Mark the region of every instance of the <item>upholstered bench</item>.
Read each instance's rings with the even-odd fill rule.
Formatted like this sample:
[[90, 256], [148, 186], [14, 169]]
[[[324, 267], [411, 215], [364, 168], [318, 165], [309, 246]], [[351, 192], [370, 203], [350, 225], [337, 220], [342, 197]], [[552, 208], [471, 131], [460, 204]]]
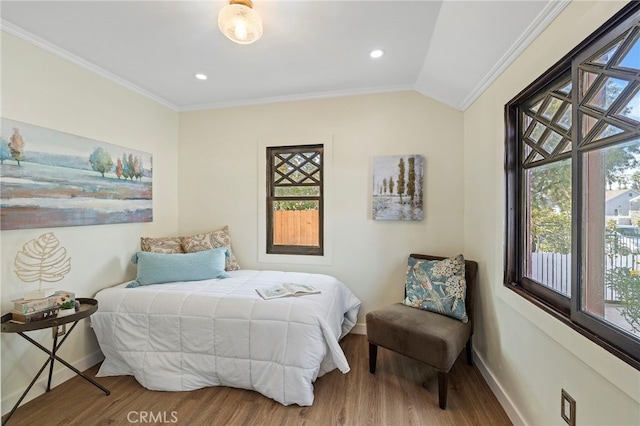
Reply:
[[[424, 363], [438, 371], [439, 407], [445, 410], [447, 401], [448, 374], [465, 345], [467, 350], [467, 362], [472, 365], [471, 338], [473, 331], [474, 292], [477, 278], [477, 262], [465, 260], [465, 272], [466, 290], [465, 303], [468, 322], [437, 313], [398, 303], [366, 314], [367, 335], [369, 343], [369, 353], [370, 373], [376, 373], [377, 349], [380, 346]], [[415, 254], [410, 254], [413, 258], [429, 260], [443, 260], [443, 257]]]

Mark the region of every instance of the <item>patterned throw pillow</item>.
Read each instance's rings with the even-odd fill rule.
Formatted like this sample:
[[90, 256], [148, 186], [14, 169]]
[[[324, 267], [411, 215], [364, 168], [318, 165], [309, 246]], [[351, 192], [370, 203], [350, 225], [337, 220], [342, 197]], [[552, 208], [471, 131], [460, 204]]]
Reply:
[[229, 251], [229, 256], [226, 258], [225, 271], [239, 270], [240, 268], [236, 258], [233, 253], [231, 245], [231, 239], [228, 232], [228, 226], [224, 226], [223, 228], [211, 232], [181, 237], [182, 247], [185, 253], [192, 253], [222, 247], [227, 247]]
[[180, 253], [184, 253], [182, 246], [180, 237], [152, 238], [145, 237], [141, 237], [141, 250], [147, 252], [160, 253], [167, 254]]
[[403, 302], [405, 305], [418, 308], [456, 318], [464, 323], [468, 322], [465, 304], [466, 291], [465, 270], [465, 263], [462, 254], [455, 257], [442, 260], [426, 260], [409, 257], [406, 279], [406, 297]]

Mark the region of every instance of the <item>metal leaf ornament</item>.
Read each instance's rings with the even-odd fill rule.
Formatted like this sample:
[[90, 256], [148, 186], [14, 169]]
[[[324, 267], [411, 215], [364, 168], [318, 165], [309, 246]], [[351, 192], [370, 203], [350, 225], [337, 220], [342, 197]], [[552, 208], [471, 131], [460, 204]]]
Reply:
[[46, 233], [33, 240], [27, 242], [17, 254], [14, 263], [14, 270], [19, 279], [25, 282], [32, 282], [39, 281], [40, 291], [42, 282], [56, 282], [62, 280], [67, 273], [71, 271], [71, 258], [67, 256], [66, 249], [60, 245], [60, 243], [53, 233]]

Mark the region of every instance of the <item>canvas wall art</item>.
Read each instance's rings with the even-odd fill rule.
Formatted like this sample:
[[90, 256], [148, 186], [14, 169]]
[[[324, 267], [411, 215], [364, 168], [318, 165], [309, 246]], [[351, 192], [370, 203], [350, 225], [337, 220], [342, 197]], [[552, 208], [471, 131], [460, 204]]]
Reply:
[[423, 191], [424, 157], [420, 155], [396, 155], [392, 156], [374, 156], [373, 173], [372, 215], [374, 220], [423, 220], [424, 216], [423, 209]]
[[142, 222], [153, 221], [152, 196], [152, 154], [8, 119], [2, 117], [0, 133], [0, 230]]

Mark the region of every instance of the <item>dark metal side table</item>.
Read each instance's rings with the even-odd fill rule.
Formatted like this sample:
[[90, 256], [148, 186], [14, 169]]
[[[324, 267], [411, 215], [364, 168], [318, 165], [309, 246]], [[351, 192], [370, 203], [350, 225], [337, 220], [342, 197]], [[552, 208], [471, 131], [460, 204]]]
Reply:
[[[56, 354], [60, 347], [71, 333], [80, 320], [88, 317], [98, 310], [98, 301], [90, 298], [78, 298], [80, 305], [80, 309], [73, 314], [59, 318], [54, 318], [22, 324], [11, 322], [12, 314], [6, 314], [1, 317], [1, 329], [2, 333], [16, 333], [49, 355], [48, 359], [42, 366], [11, 411], [2, 421], [2, 425], [6, 424], [47, 366], [49, 364], [49, 373], [46, 391], [50, 391], [54, 362], [56, 360], [103, 391], [106, 395], [110, 395], [110, 391], [83, 373], [61, 358]], [[47, 329], [45, 328], [54, 328], [52, 349], [49, 350], [33, 339], [24, 333], [35, 330]], [[62, 339], [58, 343], [58, 326], [73, 322], [73, 323]]]

